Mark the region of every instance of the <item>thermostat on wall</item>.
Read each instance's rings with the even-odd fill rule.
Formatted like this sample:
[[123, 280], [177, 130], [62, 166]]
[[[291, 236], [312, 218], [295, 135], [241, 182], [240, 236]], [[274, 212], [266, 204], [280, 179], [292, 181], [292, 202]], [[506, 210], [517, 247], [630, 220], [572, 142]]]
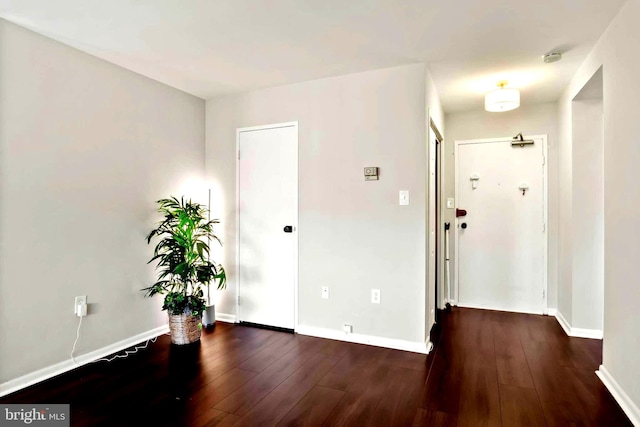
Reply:
[[378, 171], [379, 167], [365, 167], [364, 170], [365, 181], [372, 180], [378, 180], [379, 178]]

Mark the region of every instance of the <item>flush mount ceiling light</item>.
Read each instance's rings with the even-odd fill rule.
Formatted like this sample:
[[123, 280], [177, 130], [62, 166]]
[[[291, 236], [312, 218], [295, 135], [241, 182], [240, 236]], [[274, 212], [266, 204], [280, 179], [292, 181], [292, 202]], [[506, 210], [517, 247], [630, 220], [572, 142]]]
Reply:
[[513, 110], [519, 107], [520, 103], [520, 93], [518, 89], [512, 88], [506, 88], [508, 81], [502, 81], [498, 83], [499, 89], [493, 90], [485, 95], [485, 110], [491, 112], [503, 112]]

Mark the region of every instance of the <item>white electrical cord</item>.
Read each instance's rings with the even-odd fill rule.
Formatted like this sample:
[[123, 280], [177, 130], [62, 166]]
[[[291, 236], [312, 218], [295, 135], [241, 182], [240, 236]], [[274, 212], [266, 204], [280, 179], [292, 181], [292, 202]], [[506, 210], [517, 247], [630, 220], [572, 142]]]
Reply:
[[146, 341], [144, 345], [139, 345], [134, 347], [134, 350], [130, 351], [129, 350], [125, 350], [125, 354], [117, 354], [114, 356], [110, 358], [104, 358], [96, 360], [93, 363], [102, 361], [109, 362], [110, 362], [116, 359], [121, 358], [126, 358], [130, 355], [137, 353], [140, 349], [146, 349], [149, 344], [149, 342], [155, 343], [158, 337], [157, 336], [153, 338]]
[[[117, 354], [110, 358], [103, 358], [93, 361], [93, 363], [103, 361], [110, 362], [116, 359], [121, 358], [125, 358], [132, 354], [137, 353], [140, 349], [144, 349], [148, 347], [149, 343], [155, 343], [158, 337], [157, 336], [153, 338], [146, 341], [144, 345], [138, 345], [134, 347], [134, 350], [125, 350], [125, 354]], [[79, 366], [75, 359], [74, 354], [80, 336], [80, 332], [83, 316], [80, 316], [80, 319], [77, 330], [76, 338], [73, 345], [71, 353], [71, 358], [75, 366]]]
[[71, 353], [71, 357], [74, 364], [75, 365], [77, 366], [78, 365], [74, 357], [74, 354], [76, 346], [80, 336], [80, 330], [82, 322], [83, 316], [80, 316], [80, 320], [78, 325], [76, 339], [75, 339]]

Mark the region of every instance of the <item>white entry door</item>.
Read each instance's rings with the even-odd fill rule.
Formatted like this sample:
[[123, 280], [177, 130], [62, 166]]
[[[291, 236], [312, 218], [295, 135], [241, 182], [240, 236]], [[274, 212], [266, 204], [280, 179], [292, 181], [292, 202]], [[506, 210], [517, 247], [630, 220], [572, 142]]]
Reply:
[[512, 145], [511, 139], [456, 142], [456, 187], [457, 209], [466, 210], [466, 216], [457, 217], [458, 305], [462, 306], [539, 314], [546, 311], [546, 265], [545, 158], [546, 137], [528, 137], [535, 142], [529, 145]]
[[295, 328], [295, 308], [297, 273], [298, 164], [297, 146], [298, 141], [297, 122], [263, 127], [238, 129], [238, 136], [238, 213], [238, 321], [291, 329]]

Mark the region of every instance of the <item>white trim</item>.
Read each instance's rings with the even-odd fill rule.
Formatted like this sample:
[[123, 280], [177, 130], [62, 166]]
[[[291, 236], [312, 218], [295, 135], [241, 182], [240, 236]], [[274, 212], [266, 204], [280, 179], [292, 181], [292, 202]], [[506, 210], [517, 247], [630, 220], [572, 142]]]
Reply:
[[439, 175], [438, 180], [440, 187], [440, 201], [439, 199], [440, 210], [439, 215], [440, 223], [437, 225], [440, 239], [438, 249], [440, 252], [440, 265], [438, 265], [439, 275], [439, 302], [440, 306], [437, 308], [444, 309], [446, 304], [446, 289], [445, 291], [446, 277], [445, 271], [446, 269], [445, 236], [445, 226], [447, 210], [446, 207], [445, 185], [446, 171], [445, 143], [444, 140], [440, 142], [439, 155], [440, 153], [439, 166]]
[[[431, 327], [435, 324], [436, 312], [441, 302], [435, 300], [436, 293], [441, 300], [441, 292], [439, 288], [443, 265], [438, 266], [438, 257], [443, 258], [438, 238], [442, 240], [440, 229], [443, 223], [441, 209], [442, 191], [438, 191], [438, 185], [442, 190], [441, 169], [441, 156], [442, 148], [441, 133], [433, 121], [428, 111], [426, 135], [426, 160], [427, 168], [425, 185], [427, 190], [427, 194], [425, 206], [426, 210], [426, 226], [425, 241], [426, 255], [425, 260], [426, 274], [425, 298], [426, 304], [425, 317], [425, 337], [429, 340]], [[430, 228], [433, 221], [434, 227], [434, 248], [430, 244]], [[434, 168], [438, 171], [438, 176], [431, 169], [431, 160], [432, 156]], [[430, 268], [432, 250], [433, 252], [433, 269]], [[431, 287], [433, 285], [434, 300], [431, 296]], [[433, 200], [434, 210], [429, 209]], [[432, 195], [431, 188], [432, 181], [434, 190]], [[431, 303], [435, 304], [431, 312]], [[434, 274], [436, 269], [439, 275]], [[435, 196], [440, 195], [440, 200]], [[431, 174], [433, 172], [433, 179]]]
[[572, 326], [571, 331], [571, 336], [573, 337], [593, 339], [603, 339], [603, 330], [591, 329], [573, 328]]
[[219, 321], [229, 323], [236, 323], [236, 319], [237, 319], [236, 315], [223, 313], [216, 313], [216, 321]]
[[590, 338], [596, 340], [602, 340], [602, 331], [598, 329], [589, 329], [575, 328], [571, 327], [571, 336], [578, 338]]
[[291, 122], [296, 132], [296, 145], [295, 143], [296, 159], [295, 171], [296, 177], [296, 206], [295, 215], [294, 238], [294, 331], [298, 324], [299, 312], [299, 201], [300, 197], [299, 190], [299, 175], [300, 177], [299, 168], [300, 161], [299, 156], [299, 130], [298, 121]]
[[[431, 281], [432, 275], [435, 279], [436, 283], [435, 270], [430, 268], [430, 250], [432, 249], [430, 243], [430, 229], [432, 217], [437, 214], [431, 208], [431, 199], [435, 199], [435, 195], [430, 191], [432, 181], [430, 177], [430, 172], [434, 172], [431, 167], [431, 157], [434, 153], [431, 147], [432, 139], [428, 108], [427, 111], [426, 136], [425, 152], [426, 172], [424, 178], [426, 194], [425, 201], [425, 270], [425, 309], [424, 330], [425, 346], [430, 337], [431, 319], [431, 300], [430, 296], [432, 283]], [[434, 268], [437, 262], [434, 258]], [[434, 256], [437, 254], [434, 250]]]
[[[543, 282], [544, 298], [541, 309], [541, 313], [545, 314], [549, 312], [548, 303], [548, 239], [549, 237], [548, 228], [549, 223], [548, 218], [548, 162], [548, 135], [543, 134], [539, 135], [524, 135], [525, 139], [542, 139], [542, 153], [544, 157], [543, 174], [543, 221], [545, 228], [543, 242]], [[455, 300], [459, 300], [459, 246], [458, 219], [455, 215], [455, 211], [459, 206], [459, 174], [458, 155], [459, 145], [488, 143], [499, 142], [510, 142], [514, 139], [510, 137], [502, 137], [500, 138], [494, 138], [454, 141], [455, 185], [454, 184], [455, 192], [454, 222], [452, 226], [454, 229], [455, 253], [455, 276], [454, 280]]]
[[[542, 219], [544, 228], [543, 249], [543, 286], [544, 292], [542, 313], [547, 315], [549, 311], [548, 302], [548, 291], [549, 293], [548, 278], [549, 273], [548, 264], [548, 251], [549, 229], [549, 217], [548, 194], [549, 190], [548, 167], [548, 142], [547, 135], [542, 135], [543, 143], [542, 149], [543, 153], [542, 178], [543, 182], [543, 217]], [[534, 138], [529, 136], [529, 140]]]
[[564, 317], [560, 311], [556, 311], [556, 315], [555, 316], [558, 322], [562, 328], [568, 336], [572, 336], [571, 331], [571, 327], [567, 320]]
[[293, 233], [294, 242], [294, 331], [298, 323], [298, 289], [299, 283], [298, 279], [299, 269], [299, 132], [298, 121], [287, 122], [257, 126], [238, 128], [236, 130], [236, 213], [236, 230], [235, 228], [236, 254], [235, 272], [236, 282], [236, 294], [235, 303], [236, 315], [234, 319], [234, 323], [240, 321], [241, 317], [240, 308], [238, 304], [239, 290], [240, 246], [239, 242], [240, 232], [240, 213], [239, 209], [240, 203], [240, 160], [238, 155], [240, 147], [240, 133], [244, 132], [293, 127], [296, 133], [296, 142], [295, 147], [297, 160], [295, 165], [296, 181], [296, 209], [293, 227], [295, 232]]
[[[453, 240], [455, 243], [454, 253], [455, 271], [453, 283], [453, 288], [452, 301], [458, 301], [459, 297], [459, 250], [458, 227], [458, 223], [457, 210], [459, 206], [458, 195], [459, 197], [459, 182], [458, 141], [454, 141], [454, 206], [453, 219], [451, 223], [451, 227], [453, 232]], [[449, 283], [451, 287], [451, 280], [449, 277]]]
[[427, 342], [416, 342], [368, 335], [349, 333], [338, 330], [302, 325], [299, 325], [296, 329], [296, 333], [304, 335], [341, 341], [363, 344], [394, 349], [414, 352], [424, 354], [428, 354], [428, 349]]
[[75, 357], [76, 363], [71, 359], [60, 362], [19, 377], [0, 384], [0, 397], [4, 396], [53, 377], [64, 373], [115, 353], [169, 332], [168, 324], [160, 327], [144, 332], [93, 351]]
[[532, 311], [513, 309], [509, 308], [509, 309], [500, 308], [484, 305], [462, 304], [458, 304], [457, 306], [462, 308], [466, 308], [479, 309], [496, 311], [507, 312], [517, 313], [532, 314], [541, 315], [544, 314], [540, 311], [534, 312], [536, 311]]
[[606, 368], [602, 365], [600, 365], [598, 370], [595, 372], [605, 386], [630, 420], [633, 425], [640, 426], [640, 409], [626, 393]]
[[555, 308], [548, 308], [547, 311], [547, 315], [555, 317], [557, 313], [557, 309]]
[[236, 131], [236, 150], [235, 154], [236, 162], [236, 177], [235, 181], [236, 191], [235, 216], [235, 244], [236, 253], [235, 266], [235, 298], [234, 305], [237, 319], [240, 319], [239, 304], [238, 305], [239, 297], [239, 285], [240, 279], [239, 275], [240, 251], [239, 239], [240, 233], [240, 212], [239, 208], [240, 204], [240, 193], [239, 189], [240, 179], [240, 131], [239, 127]]
[[560, 311], [556, 311], [555, 316], [561, 326], [564, 330], [567, 335], [571, 337], [585, 338], [594, 339], [603, 339], [603, 330], [592, 329], [574, 328], [567, 320]]

